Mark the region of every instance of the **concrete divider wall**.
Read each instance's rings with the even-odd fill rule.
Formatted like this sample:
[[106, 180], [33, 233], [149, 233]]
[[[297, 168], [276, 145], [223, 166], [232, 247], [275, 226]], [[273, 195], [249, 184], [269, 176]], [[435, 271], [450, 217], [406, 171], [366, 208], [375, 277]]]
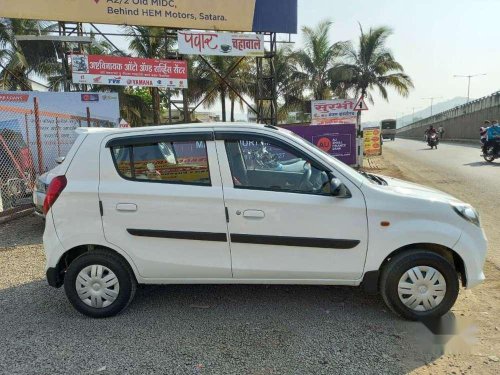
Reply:
[[479, 134], [479, 129], [483, 124], [485, 120], [500, 120], [500, 91], [489, 96], [478, 99], [463, 105], [421, 120], [401, 128], [397, 132], [397, 137], [406, 138], [423, 139], [425, 129], [432, 125], [436, 128], [443, 126], [445, 130], [444, 140], [467, 141], [478, 141], [480, 137]]

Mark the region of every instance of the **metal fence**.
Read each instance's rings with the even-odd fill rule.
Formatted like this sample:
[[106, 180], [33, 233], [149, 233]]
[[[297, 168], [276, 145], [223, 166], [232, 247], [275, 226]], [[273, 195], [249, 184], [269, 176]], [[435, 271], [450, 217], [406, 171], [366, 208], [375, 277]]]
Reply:
[[89, 107], [87, 107], [86, 116], [76, 116], [63, 113], [45, 111], [40, 109], [38, 99], [35, 97], [23, 103], [0, 103], [0, 212], [30, 203], [37, 176], [43, 174], [56, 166], [56, 159], [67, 154], [76, 138], [75, 129], [79, 127], [111, 127], [116, 124], [106, 120], [93, 118]]

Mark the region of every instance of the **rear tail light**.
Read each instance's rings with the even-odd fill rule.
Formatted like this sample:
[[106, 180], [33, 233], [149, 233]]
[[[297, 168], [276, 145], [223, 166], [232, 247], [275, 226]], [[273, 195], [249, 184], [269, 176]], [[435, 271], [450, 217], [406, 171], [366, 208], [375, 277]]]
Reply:
[[47, 213], [56, 201], [66, 186], [68, 181], [64, 175], [62, 176], [58, 176], [53, 179], [52, 180], [49, 185], [44, 202], [43, 206], [43, 210], [44, 214], [48, 214]]

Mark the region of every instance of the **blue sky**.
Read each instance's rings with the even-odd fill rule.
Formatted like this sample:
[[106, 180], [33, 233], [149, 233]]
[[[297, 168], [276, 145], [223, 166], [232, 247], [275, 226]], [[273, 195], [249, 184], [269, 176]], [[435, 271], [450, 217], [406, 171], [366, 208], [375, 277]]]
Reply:
[[[417, 111], [428, 106], [430, 102], [421, 98], [434, 97], [443, 97], [438, 102], [460, 96], [465, 97], [467, 93], [467, 79], [452, 76], [483, 73], [488, 75], [472, 79], [471, 98], [478, 98], [500, 90], [500, 0], [379, 0], [375, 1], [365, 0], [340, 1], [336, 0], [298, 0], [299, 28], [305, 25], [313, 26], [325, 18], [334, 22], [331, 32], [331, 42], [342, 40], [356, 40], [359, 35], [359, 21], [365, 29], [375, 26], [385, 25], [391, 27], [395, 34], [387, 41], [396, 58], [414, 81], [415, 87], [408, 98], [401, 98], [391, 91], [388, 103], [375, 94], [375, 104], [363, 116], [363, 121], [376, 121], [386, 118], [393, 118], [411, 114], [413, 106]], [[292, 37], [296, 48], [300, 48], [302, 43], [300, 33]], [[103, 29], [117, 32], [115, 28], [103, 25]], [[117, 43], [121, 48], [126, 45], [122, 39]]]
[[[366, 30], [371, 26], [387, 25], [391, 27], [395, 34], [387, 41], [394, 55], [414, 81], [415, 87], [408, 98], [400, 98], [394, 92], [390, 92], [389, 104], [375, 95], [375, 105], [363, 115], [363, 120], [370, 121], [392, 118], [411, 113], [413, 106], [422, 109], [430, 103], [420, 98], [441, 97], [437, 102], [467, 94], [467, 78], [454, 78], [453, 75], [466, 75], [486, 72], [488, 76], [473, 78], [471, 86], [471, 98], [477, 98], [500, 90], [500, 0], [379, 0], [375, 1], [363, 0], [338, 1], [334, 0], [299, 0], [299, 27], [304, 25], [313, 26], [322, 19], [328, 18], [334, 22], [331, 32], [332, 41], [356, 39], [359, 34], [359, 21]], [[295, 39], [299, 48], [301, 42], [300, 33]]]

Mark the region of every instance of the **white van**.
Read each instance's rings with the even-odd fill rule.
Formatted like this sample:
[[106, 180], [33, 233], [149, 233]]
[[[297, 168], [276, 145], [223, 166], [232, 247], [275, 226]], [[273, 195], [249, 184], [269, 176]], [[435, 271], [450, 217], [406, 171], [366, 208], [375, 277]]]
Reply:
[[55, 169], [44, 204], [47, 215], [44, 242], [48, 283], [56, 288], [64, 285], [68, 299], [79, 312], [94, 317], [109, 317], [122, 311], [133, 298], [137, 284], [301, 284], [363, 286], [368, 292], [380, 292], [389, 308], [409, 320], [442, 316], [452, 307], [458, 295], [460, 283], [469, 289], [484, 281], [483, 267], [487, 249], [487, 242], [476, 211], [470, 206], [444, 193], [404, 181], [357, 172], [289, 131], [270, 126], [217, 124], [213, 125], [187, 125], [120, 130], [108, 129], [81, 129], [79, 137], [64, 162]]

